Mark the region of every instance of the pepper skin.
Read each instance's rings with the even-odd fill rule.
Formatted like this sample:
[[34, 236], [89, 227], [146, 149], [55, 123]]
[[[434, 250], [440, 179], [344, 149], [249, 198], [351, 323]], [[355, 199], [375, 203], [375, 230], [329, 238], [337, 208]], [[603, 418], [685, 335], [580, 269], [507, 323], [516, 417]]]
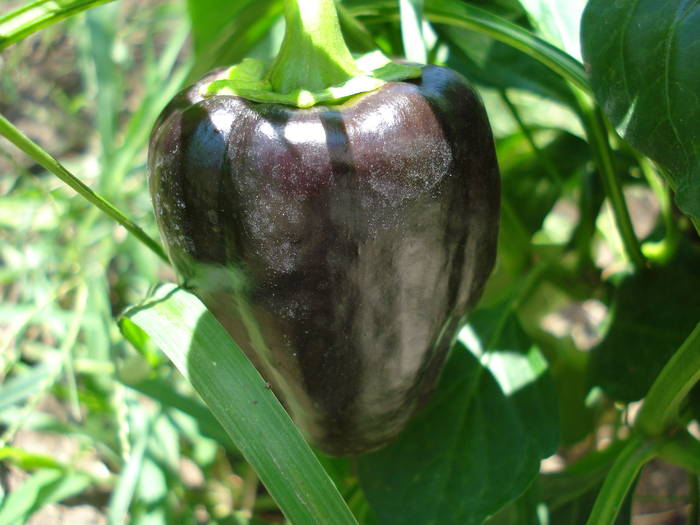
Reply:
[[481, 102], [462, 77], [447, 68], [426, 66], [420, 79], [390, 83], [338, 105], [301, 109], [222, 95], [204, 99], [199, 94], [200, 85], [217, 77], [216, 71], [178, 95], [164, 111], [152, 132], [149, 156], [150, 188], [159, 227], [170, 257], [183, 282], [202, 299], [269, 382], [306, 438], [324, 453], [341, 456], [359, 454], [379, 448], [397, 436], [435, 388], [445, 357], [467, 312], [477, 302], [494, 263], [499, 219], [499, 177], [490, 127]]

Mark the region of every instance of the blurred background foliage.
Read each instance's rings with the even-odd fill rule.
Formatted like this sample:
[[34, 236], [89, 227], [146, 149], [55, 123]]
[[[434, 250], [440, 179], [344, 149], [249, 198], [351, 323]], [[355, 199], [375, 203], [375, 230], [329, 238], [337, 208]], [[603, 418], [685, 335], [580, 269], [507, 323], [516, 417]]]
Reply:
[[[133, 523], [271, 523], [284, 521], [276, 506], [198, 397], [159, 352], [145, 342], [137, 351], [124, 341], [113, 319], [128, 305], [138, 302], [156, 282], [175, 280], [172, 271], [132, 236], [3, 139], [0, 141], [0, 524], [45, 523]], [[493, 518], [491, 523], [583, 523], [609, 465], [618, 439], [626, 437], [637, 406], [661, 368], [699, 319], [697, 234], [678, 212], [654, 167], [619, 138], [613, 137], [613, 168], [622, 185], [635, 232], [646, 255], [674, 261], [634, 275], [609, 205], [581, 115], [581, 105], [567, 82], [524, 53], [457, 25], [421, 25], [428, 59], [457, 69], [479, 88], [492, 121], [503, 179], [502, 219], [498, 265], [475, 317], [505, 307], [527, 349], [533, 344], [549, 363], [561, 448], [543, 463], [531, 488]], [[149, 131], [164, 104], [183, 86], [214, 67], [234, 63], [248, 55], [271, 60], [284, 33], [281, 0], [206, 1], [124, 0], [95, 8], [48, 27], [0, 53], [0, 112], [95, 190], [113, 202], [153, 237], [157, 234], [147, 190], [145, 157]], [[619, 523], [680, 523], [697, 497], [697, 478], [658, 460], [648, 466]], [[405, 56], [397, 2], [346, 0], [341, 3], [341, 20], [351, 48], [359, 52], [377, 46], [390, 56]], [[578, 27], [584, 1], [566, 2], [564, 25], [555, 25], [533, 0], [476, 0], [472, 3], [544, 37], [580, 60]], [[376, 522], [355, 475], [368, 465], [322, 458], [354, 512], [366, 523]], [[2, 14], [22, 4], [3, 0]], [[585, 456], [589, 466], [567, 469]]]

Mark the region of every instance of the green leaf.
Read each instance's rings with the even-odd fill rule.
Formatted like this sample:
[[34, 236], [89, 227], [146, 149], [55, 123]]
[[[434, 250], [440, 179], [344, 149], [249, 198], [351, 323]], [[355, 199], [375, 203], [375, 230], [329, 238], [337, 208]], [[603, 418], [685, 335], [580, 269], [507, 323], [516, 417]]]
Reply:
[[[202, 403], [177, 391], [171, 383], [161, 379], [149, 379], [135, 383], [126, 383], [132, 388], [150, 397], [165, 406], [175, 408], [192, 417], [197, 422], [201, 434], [213, 439], [231, 451], [236, 452], [235, 447], [231, 444], [230, 439], [219, 423]], [[124, 318], [121, 322], [122, 329], [128, 324], [134, 324], [129, 320]], [[127, 339], [132, 340], [127, 335]]]
[[114, 491], [111, 496], [107, 511], [108, 525], [119, 525], [127, 520], [130, 506], [139, 482], [143, 466], [146, 447], [152, 430], [150, 421], [146, 421], [146, 415], [141, 411], [133, 409], [133, 422], [132, 427], [134, 444], [128, 459], [121, 472]]
[[592, 87], [596, 97], [619, 132], [636, 148], [659, 164], [665, 171], [669, 182], [676, 193], [676, 201], [683, 211], [696, 219], [700, 219], [700, 89], [700, 46], [697, 41], [700, 30], [700, 3], [683, 0], [621, 0], [613, 2], [606, 0], [591, 0], [585, 10], [582, 25], [583, 54], [589, 66]]
[[423, 64], [427, 62], [427, 56], [425, 43], [422, 30], [423, 22], [423, 0], [399, 0], [402, 38], [405, 56], [409, 61]]
[[564, 2], [557, 0], [519, 0], [527, 12], [532, 23], [546, 40], [559, 47], [578, 60], [581, 60], [579, 27], [582, 14], [587, 0], [568, 0]]
[[45, 362], [32, 368], [29, 372], [23, 373], [5, 381], [0, 387], [0, 412], [12, 406], [25, 400], [34, 394], [48, 387], [47, 379], [54, 377], [57, 370], [61, 365], [59, 357], [54, 358], [52, 357]]
[[26, 523], [31, 514], [48, 504], [55, 503], [81, 492], [91, 483], [90, 477], [86, 474], [78, 472], [68, 472], [61, 470], [45, 469], [37, 472], [28, 479], [19, 487], [8, 495], [0, 508], [0, 525], [21, 525]]
[[126, 312], [125, 316], [151, 336], [156, 345], [166, 353], [183, 375], [187, 377], [247, 460], [255, 469], [261, 480], [290, 521], [300, 524], [355, 524], [355, 520], [327, 475], [263, 379], [213, 316], [195, 296], [173, 285], [163, 285], [145, 303]]
[[[589, 150], [587, 144], [579, 138], [568, 133], [559, 133], [547, 145], [541, 148], [542, 155], [555, 167], [560, 180], [554, 180], [550, 177], [543, 176], [544, 169], [541, 158], [531, 152], [529, 155], [521, 153], [516, 157], [517, 162], [503, 164], [503, 199], [508, 201], [514, 213], [518, 218], [521, 225], [530, 237], [540, 229], [546, 217], [563, 192], [562, 184], [570, 180], [582, 170], [589, 158]], [[504, 146], [500, 144], [499, 151]]]
[[590, 376], [593, 384], [601, 386], [609, 396], [619, 401], [630, 402], [644, 397], [664, 365], [694, 328], [700, 316], [700, 274], [697, 270], [700, 266], [700, 255], [695, 251], [686, 250], [667, 266], [652, 268], [624, 279], [617, 288], [613, 303], [612, 320], [606, 338], [591, 351]]
[[0, 50], [27, 37], [31, 34], [45, 27], [95, 6], [111, 2], [112, 0], [38, 0], [27, 3], [23, 6], [0, 17]]
[[32, 453], [19, 448], [6, 446], [0, 449], [0, 462], [10, 462], [25, 470], [33, 470], [41, 468], [59, 469], [64, 467], [60, 463], [50, 456]]
[[0, 133], [17, 147], [46, 169], [51, 172], [91, 203], [113, 219], [121, 224], [146, 245], [165, 262], [169, 261], [161, 246], [144, 232], [139, 225], [129, 219], [118, 209], [103, 197], [97, 194], [36, 143], [30, 139], [0, 114]]
[[538, 473], [540, 459], [553, 453], [558, 443], [557, 408], [543, 357], [525, 335], [514, 314], [506, 307], [474, 313], [471, 328], [460, 337], [470, 349], [458, 344], [447, 364], [438, 390], [428, 407], [419, 414], [398, 440], [384, 449], [361, 457], [359, 461], [360, 481], [382, 525], [403, 524], [477, 525], [523, 492]]

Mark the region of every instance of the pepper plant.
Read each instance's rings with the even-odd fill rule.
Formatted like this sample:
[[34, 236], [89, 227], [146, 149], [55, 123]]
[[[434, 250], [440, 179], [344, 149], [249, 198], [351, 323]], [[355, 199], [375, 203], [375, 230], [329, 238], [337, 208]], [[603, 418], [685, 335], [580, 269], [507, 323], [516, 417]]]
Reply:
[[[700, 6], [692, 1], [419, 0], [278, 0], [126, 2], [37, 0], [0, 14], [2, 181], [1, 289], [0, 458], [3, 462], [0, 523], [24, 523], [66, 500], [92, 503], [109, 523], [159, 523], [430, 524], [630, 524], [642, 503], [641, 490], [646, 469], [672, 465], [685, 484], [684, 517], [694, 524], [700, 511], [700, 395], [695, 385], [700, 379], [700, 222]], [[383, 159], [332, 155], [327, 170], [312, 136], [294, 152], [315, 162], [296, 172], [292, 149], [257, 151], [264, 137], [249, 141], [247, 133], [262, 120], [279, 143], [299, 145], [291, 127], [305, 115], [318, 115], [327, 152], [362, 148], [386, 124], [391, 100], [413, 89], [437, 109], [417, 119], [414, 106], [402, 106], [410, 132], [422, 139], [435, 114], [452, 152], [469, 151], [483, 171], [468, 171], [472, 181], [490, 170], [490, 132], [477, 113], [464, 112], [472, 90], [479, 90], [491, 122], [501, 176], [500, 221], [490, 177], [470, 186], [454, 182], [432, 195], [450, 227], [411, 229], [415, 216], [400, 214], [382, 256], [366, 257], [366, 287], [348, 287], [360, 251], [374, 245], [359, 241], [357, 253], [325, 266], [289, 240], [296, 202], [313, 202], [309, 174], [356, 173]], [[366, 199], [385, 191], [388, 209], [435, 174], [456, 180], [458, 171], [441, 171], [438, 141], [433, 153], [419, 159], [421, 179], [375, 180], [384, 187], [343, 192], [337, 187], [322, 207], [336, 215], [303, 215], [323, 254], [341, 247], [331, 227], [388, 222]], [[439, 323], [447, 363], [435, 366], [435, 392], [408, 393], [409, 402], [392, 409], [388, 386], [405, 371], [389, 336], [401, 327], [413, 335], [402, 350], [408, 352], [435, 306], [452, 308]], [[250, 360], [269, 358], [260, 343], [310, 331], [289, 348], [302, 354], [350, 337], [336, 322], [341, 317], [372, 342], [348, 347], [341, 364], [309, 359], [298, 385]], [[56, 85], [49, 100], [30, 98], [21, 77], [36, 65], [22, 57], [63, 41], [75, 42], [69, 63], [78, 85]], [[314, 273], [283, 286], [255, 274], [256, 264], [289, 264], [291, 248]], [[496, 263], [478, 303], [480, 283], [462, 308], [442, 298], [460, 296], [460, 279], [488, 276], [492, 263], [485, 249], [499, 227]], [[60, 130], [73, 120], [95, 139], [61, 151], [36, 128]], [[223, 171], [214, 168], [217, 132], [228, 117], [225, 140], [264, 160], [233, 159]], [[33, 448], [26, 435], [63, 435], [83, 451], [66, 457]], [[387, 141], [382, 135], [378, 149], [405, 148], [386, 173], [407, 173], [406, 165], [422, 155], [419, 142]], [[364, 447], [362, 425], [379, 412], [378, 427], [401, 421], [401, 432]], [[364, 392], [372, 401], [350, 419], [324, 418], [319, 405], [337, 406], [339, 414]], [[287, 175], [285, 201], [264, 193], [259, 179], [279, 169]], [[287, 332], [271, 314], [286, 303], [311, 316]], [[468, 234], [487, 232], [461, 262], [441, 257]], [[413, 311], [391, 294], [413, 278], [424, 296]], [[372, 349], [377, 369], [354, 374], [357, 348]], [[150, 142], [151, 186], [157, 198], [163, 180], [175, 188], [150, 208], [146, 157]], [[276, 394], [315, 445], [335, 454], [329, 443], [344, 443], [339, 458], [309, 447]], [[363, 122], [370, 134], [352, 142], [342, 118]], [[46, 120], [37, 108], [59, 101], [66, 121]], [[267, 211], [269, 216], [226, 231], [230, 218]], [[230, 106], [246, 107], [245, 124], [232, 134]], [[317, 285], [324, 270], [348, 280], [338, 288]], [[405, 262], [398, 277], [383, 281], [399, 254]], [[216, 308], [222, 292], [239, 316]], [[282, 229], [264, 222], [279, 215], [287, 221]], [[367, 103], [391, 92], [386, 106]], [[86, 451], [101, 469], [85, 467]], [[239, 264], [213, 266], [219, 256]], [[357, 202], [330, 206], [351, 194]], [[157, 237], [156, 214], [166, 249]], [[223, 216], [212, 204], [225, 202]]]

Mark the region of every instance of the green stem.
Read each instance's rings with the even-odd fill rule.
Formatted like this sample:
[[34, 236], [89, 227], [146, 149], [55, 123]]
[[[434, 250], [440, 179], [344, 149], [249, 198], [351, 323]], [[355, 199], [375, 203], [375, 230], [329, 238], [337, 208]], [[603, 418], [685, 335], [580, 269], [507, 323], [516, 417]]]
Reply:
[[673, 209], [672, 200], [669, 188], [664, 184], [662, 179], [654, 169], [650, 160], [644, 157], [638, 156], [638, 163], [641, 170], [651, 189], [654, 193], [660, 205], [660, 210], [665, 230], [664, 240], [659, 243], [646, 243], [642, 246], [643, 252], [647, 257], [652, 258], [662, 264], [671, 259], [676, 252], [679, 242], [679, 232], [673, 216]]
[[624, 197], [621, 185], [615, 172], [612, 151], [608, 139], [608, 128], [600, 108], [588, 100], [583, 93], [574, 88], [573, 91], [577, 101], [586, 133], [593, 152], [595, 162], [601, 176], [605, 192], [610, 202], [617, 227], [622, 240], [626, 255], [637, 270], [646, 266], [646, 261], [642, 253], [640, 244], [634, 232], [628, 209]]
[[19, 149], [25, 153], [46, 169], [51, 172], [91, 203], [124, 227], [165, 262], [170, 263], [162, 247], [146, 233], [135, 223], [129, 219], [119, 210], [104, 198], [96, 193], [72, 174], [54, 158], [46, 152], [37, 144], [30, 139], [0, 114], [0, 135], [4, 136]]
[[645, 442], [637, 435], [633, 435], [618, 456], [610, 470], [598, 495], [590, 515], [587, 521], [587, 525], [613, 525], [624, 501], [637, 476], [644, 465], [656, 456], [656, 451], [653, 445]]
[[275, 92], [288, 93], [298, 89], [317, 91], [346, 82], [363, 74], [357, 66], [343, 38], [339, 23], [334, 0], [285, 0], [285, 19], [286, 25], [285, 36], [268, 77]]
[[643, 404], [636, 421], [635, 426], [640, 432], [650, 436], [661, 436], [677, 418], [680, 404], [691, 389], [700, 379], [700, 322], [665, 366], [656, 379], [644, 400]]

